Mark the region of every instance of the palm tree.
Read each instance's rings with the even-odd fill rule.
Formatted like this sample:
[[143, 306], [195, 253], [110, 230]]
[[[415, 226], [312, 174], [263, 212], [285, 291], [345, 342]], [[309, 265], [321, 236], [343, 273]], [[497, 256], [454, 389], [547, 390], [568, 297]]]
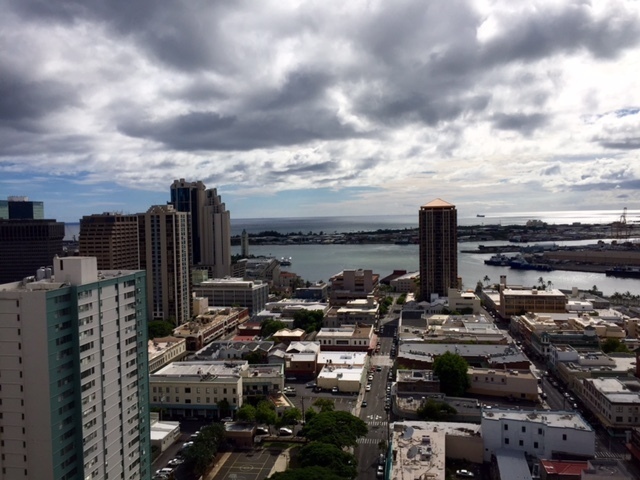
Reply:
[[489, 285], [490, 281], [490, 277], [487, 275], [485, 275], [483, 279], [483, 280], [487, 286]]

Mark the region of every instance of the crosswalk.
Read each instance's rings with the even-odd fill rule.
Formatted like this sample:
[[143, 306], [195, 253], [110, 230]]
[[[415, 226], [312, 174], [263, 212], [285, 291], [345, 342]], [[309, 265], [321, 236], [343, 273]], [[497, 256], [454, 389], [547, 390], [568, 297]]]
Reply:
[[385, 439], [380, 438], [362, 437], [357, 440], [358, 445], [359, 444], [364, 445], [377, 445], [382, 441]]
[[377, 427], [381, 427], [379, 426], [386, 427], [388, 423], [389, 422], [384, 421], [368, 421], [366, 422], [368, 426]]
[[628, 459], [629, 455], [629, 454], [622, 453], [618, 453], [606, 451], [599, 451], [595, 453], [595, 458], [599, 458], [623, 459], [622, 460]]

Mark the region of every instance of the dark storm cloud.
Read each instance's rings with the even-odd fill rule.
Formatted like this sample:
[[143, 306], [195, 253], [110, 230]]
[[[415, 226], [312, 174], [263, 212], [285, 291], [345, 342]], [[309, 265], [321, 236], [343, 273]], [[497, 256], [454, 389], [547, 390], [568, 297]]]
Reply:
[[174, 68], [192, 71], [214, 67], [219, 70], [227, 70], [233, 63], [229, 50], [225, 48], [228, 43], [221, 31], [222, 24], [220, 20], [234, 7], [233, 2], [211, 2], [203, 0], [196, 0], [188, 2], [159, 2], [152, 0], [60, 0], [53, 1], [39, 0], [21, 0], [10, 6], [20, 15], [28, 20], [73, 24], [83, 21], [91, 21], [108, 27], [117, 35], [124, 36], [134, 40], [152, 56], [169, 66]]
[[543, 168], [540, 173], [545, 176], [554, 175], [559, 175], [561, 172], [561, 166], [559, 165], [550, 165], [550, 166]]
[[563, 52], [573, 52], [583, 48], [598, 58], [615, 58], [625, 49], [637, 45], [640, 40], [640, 23], [637, 15], [631, 15], [627, 12], [614, 8], [606, 12], [606, 16], [596, 19], [588, 2], [581, 2], [577, 4], [559, 3], [556, 7], [542, 8], [532, 8], [524, 12], [518, 12], [502, 17], [504, 30], [485, 45], [483, 53], [484, 60], [490, 64], [517, 61], [527, 61], [536, 60]]
[[495, 129], [517, 131], [524, 135], [528, 135], [537, 129], [545, 125], [549, 120], [549, 116], [540, 113], [534, 114], [513, 114], [500, 113], [492, 115], [491, 119]]
[[3, 74], [0, 74], [0, 125], [15, 128], [19, 130], [32, 130], [35, 126], [28, 121], [37, 120], [59, 109], [77, 104], [77, 99], [70, 87], [58, 81], [32, 79], [18, 74], [3, 66], [0, 70]]
[[159, 121], [122, 121], [119, 128], [122, 133], [133, 137], [149, 139], [162, 143], [170, 148], [178, 150], [250, 150], [258, 148], [268, 148], [285, 145], [303, 144], [315, 140], [344, 139], [358, 136], [351, 127], [341, 124], [332, 111], [317, 109], [299, 118], [289, 112], [271, 114], [260, 112], [248, 113], [243, 116], [225, 116], [215, 112], [193, 112]]
[[640, 149], [640, 137], [636, 137], [618, 141], [600, 141], [599, 144], [605, 148], [619, 150], [633, 150]]

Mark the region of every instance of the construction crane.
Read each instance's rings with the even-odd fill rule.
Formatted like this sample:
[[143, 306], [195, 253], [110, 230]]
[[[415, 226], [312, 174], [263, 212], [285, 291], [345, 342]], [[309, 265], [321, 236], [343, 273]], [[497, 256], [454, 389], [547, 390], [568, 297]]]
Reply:
[[620, 217], [620, 219], [612, 224], [613, 230], [613, 235], [615, 239], [622, 238], [628, 238], [630, 234], [630, 229], [627, 223], [627, 207], [624, 207], [623, 212]]

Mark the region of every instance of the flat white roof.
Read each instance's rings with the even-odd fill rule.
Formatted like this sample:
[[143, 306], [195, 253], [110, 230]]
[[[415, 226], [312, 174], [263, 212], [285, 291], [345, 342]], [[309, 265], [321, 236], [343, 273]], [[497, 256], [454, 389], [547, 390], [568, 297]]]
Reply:
[[489, 410], [483, 409], [482, 414], [482, 421], [494, 421], [509, 420], [543, 424], [549, 427], [556, 428], [567, 428], [591, 431], [591, 426], [583, 419], [581, 415], [575, 412], [559, 411], [522, 411], [495, 409]]
[[224, 376], [228, 377], [240, 375], [240, 371], [248, 368], [248, 361], [237, 361], [233, 362], [227, 361], [198, 361], [196, 362], [173, 362], [151, 375], [152, 378], [165, 377], [199, 377], [208, 375], [215, 376]]

